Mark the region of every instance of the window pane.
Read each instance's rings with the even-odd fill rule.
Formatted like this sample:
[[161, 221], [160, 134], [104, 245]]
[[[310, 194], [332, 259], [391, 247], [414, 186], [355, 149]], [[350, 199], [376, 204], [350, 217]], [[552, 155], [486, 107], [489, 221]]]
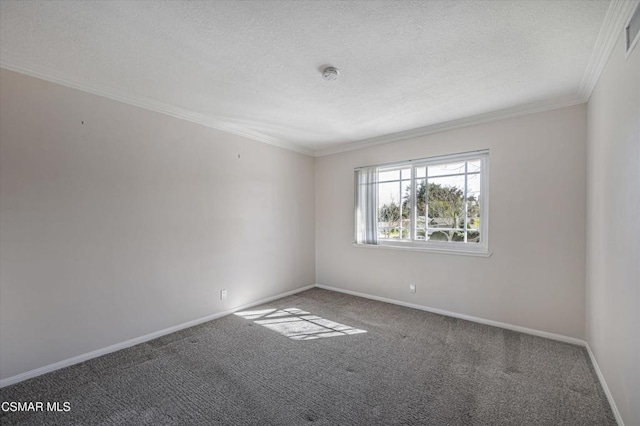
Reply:
[[444, 164], [430, 165], [428, 167], [428, 176], [431, 177], [462, 173], [466, 172], [465, 171], [465, 163], [463, 160], [462, 162], [448, 163]]
[[417, 204], [416, 202], [417, 214], [419, 216], [425, 216], [426, 208], [426, 188], [424, 179], [416, 180], [416, 194]]
[[[401, 222], [401, 233], [400, 238], [404, 240], [410, 240], [411, 236], [410, 234], [411, 224], [411, 180], [405, 180], [401, 182], [401, 186], [403, 190], [403, 196], [401, 208], [402, 219]], [[405, 170], [402, 171], [403, 177], [407, 175]], [[410, 169], [408, 169], [408, 170], [410, 174]]]
[[478, 160], [468, 161], [467, 170], [468, 168], [468, 173], [479, 172], [481, 171], [481, 162], [478, 158]]
[[429, 179], [427, 188], [428, 198], [428, 228], [464, 228], [464, 176], [454, 176], [452, 177], [444, 177]]
[[379, 182], [389, 181], [393, 180], [397, 180], [396, 181], [400, 179], [400, 170], [391, 170], [393, 171], [389, 171], [379, 172], [378, 177]]
[[475, 192], [469, 191], [467, 194], [467, 215], [468, 219], [467, 224], [467, 228], [470, 229], [478, 230], [480, 226], [480, 192]]
[[[381, 166], [383, 171], [378, 170], [378, 181], [376, 185], [378, 200], [374, 218], [377, 222], [378, 239], [398, 246], [411, 242], [418, 242], [425, 247], [438, 247], [437, 241], [452, 246], [478, 243], [484, 250], [487, 240], [479, 235], [483, 227], [481, 212], [483, 207], [481, 191], [485, 186], [483, 165], [486, 157], [484, 153], [473, 153], [468, 156], [460, 154], [455, 156], [409, 161], [390, 167]], [[435, 242], [430, 246], [429, 241]]]
[[[378, 226], [380, 239], [410, 239], [411, 214], [410, 209], [411, 202], [410, 198], [411, 194], [411, 168], [405, 168], [400, 170], [381, 172], [379, 175], [379, 181], [395, 178], [396, 179], [379, 183], [378, 188]], [[400, 180], [401, 176], [406, 179]]]
[[403, 190], [402, 199], [402, 217], [406, 222], [406, 226], [404, 220], [402, 226], [408, 228], [410, 227], [411, 209], [411, 180], [402, 181], [401, 186]]
[[444, 231], [433, 230], [429, 230], [428, 233], [428, 239], [432, 241], [450, 241], [450, 232]]
[[480, 231], [478, 230], [469, 230], [467, 234], [467, 242], [470, 243], [479, 243], [480, 241]]
[[378, 207], [378, 227], [382, 232], [381, 238], [392, 238], [393, 228], [399, 227], [401, 218], [400, 203], [400, 190], [399, 181], [393, 182], [381, 183], [379, 184]]
[[481, 183], [481, 178], [480, 174], [469, 174], [467, 177], [467, 188], [468, 192], [471, 192], [479, 194], [480, 193]]
[[426, 224], [426, 202], [425, 179], [416, 179], [416, 235], [418, 239], [424, 239], [425, 235], [424, 231], [420, 234], [419, 230], [425, 230]]
[[409, 229], [393, 228], [390, 234], [387, 238], [391, 239], [400, 240], [404, 240], [409, 239]]
[[398, 240], [400, 235], [400, 229], [397, 227], [381, 227], [383, 228], [378, 228], [378, 238], [381, 239], [394, 239]]

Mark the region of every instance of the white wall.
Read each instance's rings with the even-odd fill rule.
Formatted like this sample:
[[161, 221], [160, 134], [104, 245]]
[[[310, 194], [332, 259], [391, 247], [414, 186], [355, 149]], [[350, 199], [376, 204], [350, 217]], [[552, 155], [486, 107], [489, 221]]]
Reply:
[[587, 338], [622, 417], [626, 425], [640, 425], [640, 321], [640, 45], [636, 47], [628, 59], [624, 59], [624, 39], [622, 33], [588, 103], [588, 126], [587, 259]]
[[[0, 174], [0, 378], [7, 378], [26, 371], [260, 299], [314, 283], [314, 162], [313, 158], [22, 75], [3, 70], [0, 75]], [[218, 291], [228, 288], [228, 300], [220, 302]]]
[[[582, 339], [585, 335], [585, 171], [586, 105], [572, 107], [453, 130], [408, 140], [322, 157], [316, 159], [316, 279], [320, 284], [402, 301]], [[490, 249], [494, 254], [489, 258], [419, 252], [396, 251], [353, 247], [353, 168], [360, 166], [474, 150], [490, 148]], [[415, 295], [407, 292], [410, 281], [418, 286]]]

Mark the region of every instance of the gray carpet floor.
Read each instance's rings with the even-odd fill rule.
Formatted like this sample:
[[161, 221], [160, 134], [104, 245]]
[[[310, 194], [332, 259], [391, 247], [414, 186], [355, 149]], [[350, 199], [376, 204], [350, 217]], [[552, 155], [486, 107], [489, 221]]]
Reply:
[[216, 424], [227, 425], [303, 425], [311, 423], [333, 425], [616, 425], [585, 348], [502, 329], [320, 289], [313, 289], [210, 322], [36, 378], [0, 390], [1, 401], [69, 401], [70, 412], [0, 413], [1, 424], [122, 425]]

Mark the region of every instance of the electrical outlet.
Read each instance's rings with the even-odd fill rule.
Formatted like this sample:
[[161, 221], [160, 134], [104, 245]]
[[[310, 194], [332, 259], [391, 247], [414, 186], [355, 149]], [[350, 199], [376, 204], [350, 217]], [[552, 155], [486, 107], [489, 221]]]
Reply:
[[227, 291], [226, 289], [222, 289], [220, 292], [220, 299], [223, 300], [227, 299]]
[[411, 293], [415, 293], [416, 291], [416, 285], [414, 284], [409, 284], [409, 290]]

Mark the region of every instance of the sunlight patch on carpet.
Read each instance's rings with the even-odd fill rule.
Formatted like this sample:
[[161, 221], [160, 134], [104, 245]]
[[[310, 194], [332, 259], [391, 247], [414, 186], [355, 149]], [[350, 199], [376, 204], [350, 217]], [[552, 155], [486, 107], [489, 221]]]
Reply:
[[326, 319], [296, 308], [289, 308], [287, 309], [269, 309], [250, 311], [237, 312], [236, 315], [246, 319], [252, 320], [256, 323], [279, 333], [294, 340], [308, 340], [322, 338], [366, 333], [366, 331], [332, 321]]

